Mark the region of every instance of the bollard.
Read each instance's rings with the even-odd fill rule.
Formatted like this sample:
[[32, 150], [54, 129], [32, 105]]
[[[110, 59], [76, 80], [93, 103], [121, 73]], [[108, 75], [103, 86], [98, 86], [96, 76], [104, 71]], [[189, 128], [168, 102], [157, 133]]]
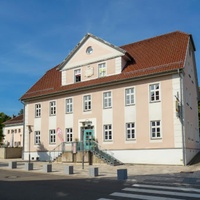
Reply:
[[127, 169], [119, 169], [118, 168], [117, 173], [118, 180], [126, 180], [127, 178]]
[[72, 174], [73, 174], [73, 166], [65, 166], [64, 170], [65, 174], [69, 175]]
[[33, 163], [25, 163], [25, 169], [29, 171], [29, 170], [33, 170]]
[[98, 168], [92, 167], [90, 167], [89, 170], [89, 176], [92, 177], [98, 176]]
[[10, 163], [9, 161], [9, 168], [12, 169], [17, 168], [17, 162], [15, 162], [11, 161]]
[[52, 172], [52, 164], [44, 164], [43, 167], [43, 172]]

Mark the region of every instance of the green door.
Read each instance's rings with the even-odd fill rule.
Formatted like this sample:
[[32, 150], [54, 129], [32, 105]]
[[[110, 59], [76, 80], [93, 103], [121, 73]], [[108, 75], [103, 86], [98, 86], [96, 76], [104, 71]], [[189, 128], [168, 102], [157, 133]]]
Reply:
[[94, 133], [93, 129], [85, 129], [84, 132], [84, 150], [88, 151], [88, 149], [89, 151], [92, 144], [93, 139], [94, 141]]

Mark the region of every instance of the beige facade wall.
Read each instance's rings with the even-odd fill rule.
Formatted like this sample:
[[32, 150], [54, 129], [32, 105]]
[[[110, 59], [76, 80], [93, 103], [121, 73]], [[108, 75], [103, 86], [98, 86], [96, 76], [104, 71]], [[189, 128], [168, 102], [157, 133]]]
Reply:
[[22, 147], [23, 145], [23, 124], [18, 125], [8, 126], [7, 126], [3, 128], [3, 133], [5, 137], [4, 138], [4, 142], [3, 140], [4, 144], [5, 144], [9, 147]]
[[[172, 75], [161, 78], [143, 80], [126, 84], [116, 87], [109, 87], [102, 89], [88, 91], [84, 93], [76, 93], [72, 96], [63, 96], [58, 98], [41, 101], [41, 108], [42, 112], [40, 118], [35, 118], [34, 115], [36, 102], [29, 104], [27, 112], [32, 113], [27, 120], [27, 124], [33, 125], [33, 133], [31, 133], [31, 151], [34, 152], [47, 151], [52, 150], [58, 146], [61, 142], [58, 136], [56, 134], [56, 143], [52, 145], [49, 144], [49, 130], [60, 128], [63, 134], [64, 140], [66, 140], [66, 136], [65, 132], [66, 128], [73, 128], [73, 140], [77, 139], [81, 140], [81, 122], [87, 120], [92, 121], [95, 136], [101, 148], [111, 150], [109, 151], [130, 150], [142, 150], [140, 149], [148, 150], [153, 149], [157, 150], [170, 149], [176, 149], [176, 143], [174, 123], [174, 118], [176, 117], [176, 113], [174, 105], [175, 103], [175, 98], [173, 94], [173, 86]], [[154, 103], [150, 103], [149, 90], [149, 86], [154, 83], [159, 83], [160, 87], [161, 101]], [[161, 133], [162, 137], [158, 139], [151, 139], [150, 132], [150, 120], [159, 120], [161, 123]], [[135, 93], [135, 104], [130, 106], [125, 106], [125, 89], [134, 87]], [[136, 139], [127, 142], [126, 135], [126, 123], [130, 122], [135, 122], [135, 127]], [[112, 130], [113, 138], [111, 142], [104, 141], [103, 125], [112, 123]], [[112, 93], [112, 108], [107, 109], [103, 109], [103, 93], [109, 91]], [[89, 111], [83, 111], [83, 95], [91, 95], [92, 101], [92, 109]], [[73, 97], [73, 114], [66, 114], [66, 98]], [[50, 101], [56, 101], [56, 116], [49, 116], [49, 105]], [[34, 145], [34, 132], [40, 129], [41, 133], [41, 145]]]
[[199, 137], [198, 115], [198, 85], [196, 77], [196, 66], [193, 46], [189, 42], [188, 47], [187, 54], [185, 62], [185, 66], [183, 80], [183, 93], [184, 99], [183, 97], [184, 111], [184, 127], [185, 139], [186, 153], [186, 157], [185, 159], [189, 161], [198, 153], [200, 144]]

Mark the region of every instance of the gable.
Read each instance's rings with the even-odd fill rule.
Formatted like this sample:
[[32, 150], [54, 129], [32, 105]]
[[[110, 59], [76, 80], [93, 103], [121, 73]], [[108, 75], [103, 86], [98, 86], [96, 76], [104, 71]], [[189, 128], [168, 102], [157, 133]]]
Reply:
[[98, 62], [114, 58], [123, 56], [125, 55], [125, 51], [110, 44], [98, 38], [93, 36], [90, 34], [91, 35], [86, 35], [84, 39], [83, 39], [66, 59], [63, 64], [61, 68], [62, 71], [65, 70], [85, 65], [89, 65], [90, 64], [98, 61]]

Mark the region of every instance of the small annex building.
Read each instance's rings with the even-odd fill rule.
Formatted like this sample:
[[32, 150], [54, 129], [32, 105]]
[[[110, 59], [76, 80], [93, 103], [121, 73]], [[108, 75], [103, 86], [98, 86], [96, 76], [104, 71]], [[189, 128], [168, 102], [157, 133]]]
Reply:
[[78, 141], [83, 143], [84, 151], [90, 151], [94, 140], [98, 148], [120, 161], [126, 163], [159, 164], [185, 165], [199, 152], [200, 146], [198, 120], [198, 103], [199, 97], [197, 73], [195, 58], [195, 46], [192, 35], [180, 31], [176, 31], [118, 47], [92, 34], [86, 34], [68, 56], [62, 62], [45, 73], [20, 99], [24, 104], [24, 159], [28, 159], [29, 149], [32, 159], [49, 160], [50, 152], [64, 143], [66, 148], [70, 148], [73, 142]]
[[23, 114], [16, 117], [11, 118], [13, 119], [8, 120], [2, 124], [4, 124], [3, 132], [4, 138], [3, 143], [8, 147], [22, 147], [23, 145], [23, 135], [24, 125]]

